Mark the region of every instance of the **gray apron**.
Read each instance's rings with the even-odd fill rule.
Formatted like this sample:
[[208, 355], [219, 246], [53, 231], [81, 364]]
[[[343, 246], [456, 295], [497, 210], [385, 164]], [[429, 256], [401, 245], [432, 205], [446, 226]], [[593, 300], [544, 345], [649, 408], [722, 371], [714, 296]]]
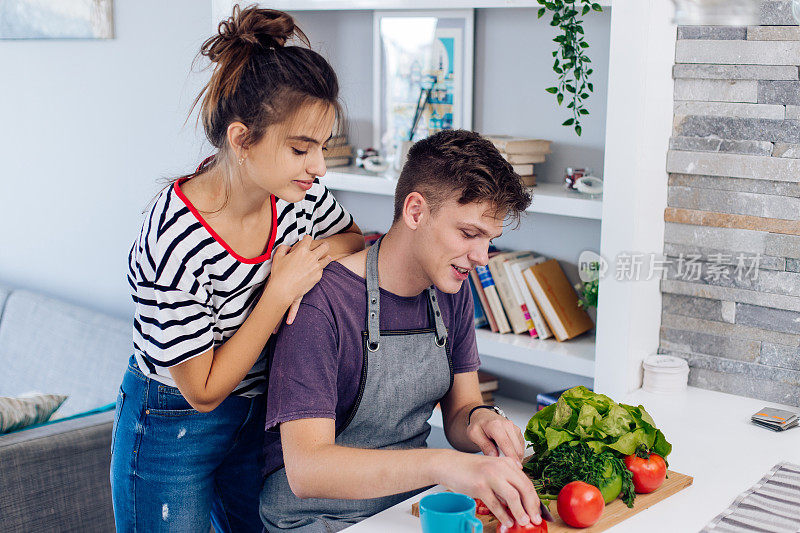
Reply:
[[[426, 440], [431, 430], [428, 420], [435, 406], [450, 390], [453, 380], [452, 364], [447, 333], [433, 287], [426, 289], [430, 326], [423, 329], [392, 331], [379, 331], [380, 299], [377, 262], [380, 240], [367, 253], [366, 275], [367, 289], [367, 308], [366, 331], [362, 332], [363, 365], [357, 398], [353, 408], [335, 438], [336, 445], [366, 449], [406, 449], [426, 447]], [[425, 489], [378, 498], [354, 500], [332, 499], [299, 499], [291, 491], [285, 471], [282, 467], [265, 480], [260, 499], [260, 514], [268, 532], [291, 530], [296, 533], [327, 533], [341, 530], [404, 500]]]

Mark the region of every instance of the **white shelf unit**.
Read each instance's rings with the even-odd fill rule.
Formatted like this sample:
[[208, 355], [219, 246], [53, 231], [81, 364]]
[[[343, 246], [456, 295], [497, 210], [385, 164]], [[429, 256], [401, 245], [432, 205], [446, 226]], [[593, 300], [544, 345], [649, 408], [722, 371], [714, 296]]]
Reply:
[[479, 354], [510, 361], [549, 369], [586, 377], [593, 378], [595, 367], [595, 337], [593, 331], [564, 342], [559, 342], [553, 339], [535, 339], [523, 334], [498, 334], [486, 329], [476, 329], [476, 335]]
[[[539, 183], [533, 189], [533, 203], [527, 210], [528, 212], [567, 216], [599, 220], [602, 216], [602, 196], [588, 195], [574, 191], [567, 190], [559, 184], [553, 183]], [[336, 167], [328, 170], [325, 176], [320, 181], [330, 189], [335, 190], [390, 196], [394, 195], [396, 177], [390, 174], [381, 175], [366, 171], [357, 167]]]
[[[290, 11], [313, 10], [400, 10], [404, 9], [413, 10], [483, 8], [538, 8], [543, 7], [535, 0], [480, 0], [476, 1], [462, 0], [276, 0], [269, 2], [261, 2], [261, 5], [274, 9]], [[215, 13], [224, 14], [230, 12], [236, 0], [214, 0]], [[602, 7], [612, 7], [612, 0], [596, 0]]]

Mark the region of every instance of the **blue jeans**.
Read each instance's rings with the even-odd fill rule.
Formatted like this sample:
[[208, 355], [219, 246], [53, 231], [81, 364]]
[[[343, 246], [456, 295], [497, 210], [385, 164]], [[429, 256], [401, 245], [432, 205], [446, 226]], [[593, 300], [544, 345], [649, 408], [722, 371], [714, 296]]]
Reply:
[[262, 452], [265, 416], [265, 397], [247, 398], [231, 395], [210, 413], [200, 413], [192, 408], [177, 388], [164, 385], [145, 376], [132, 358], [119, 391], [112, 440], [111, 485], [117, 532], [208, 532], [210, 522], [217, 532], [261, 532], [263, 527], [259, 515], [259, 495], [262, 483]]

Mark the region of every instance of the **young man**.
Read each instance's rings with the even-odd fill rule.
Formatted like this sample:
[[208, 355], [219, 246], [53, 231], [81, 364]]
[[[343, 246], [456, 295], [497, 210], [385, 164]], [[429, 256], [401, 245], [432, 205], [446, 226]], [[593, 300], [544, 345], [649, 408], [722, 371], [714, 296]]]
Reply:
[[[501, 235], [505, 219], [517, 219], [532, 200], [513, 170], [491, 143], [473, 132], [445, 130], [413, 145], [396, 187], [393, 225], [385, 236], [370, 249], [329, 264], [316, 287], [305, 295], [293, 325], [283, 327], [277, 338], [270, 373], [267, 404], [266, 479], [260, 497], [260, 514], [267, 531], [322, 532], [337, 531], [399, 502], [430, 485], [439, 484], [480, 499], [505, 523], [540, 523], [539, 499], [521, 467], [525, 444], [519, 428], [481, 401], [477, 375], [479, 364], [473, 324], [473, 306], [466, 278], [473, 267], [487, 264], [490, 240]], [[457, 451], [427, 449], [428, 420], [437, 402], [441, 402], [446, 436]]]

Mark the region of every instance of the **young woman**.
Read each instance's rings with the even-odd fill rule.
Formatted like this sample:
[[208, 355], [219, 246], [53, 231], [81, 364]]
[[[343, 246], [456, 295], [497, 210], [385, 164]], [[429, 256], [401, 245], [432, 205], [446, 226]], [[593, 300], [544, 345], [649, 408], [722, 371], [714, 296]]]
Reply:
[[[205, 42], [200, 52], [215, 64], [213, 75], [199, 97], [205, 134], [218, 151], [193, 174], [179, 179], [158, 195], [129, 254], [129, 281], [136, 306], [134, 321], [134, 352], [119, 391], [112, 446], [111, 482], [117, 531], [208, 531], [210, 520], [217, 532], [262, 531], [258, 507], [261, 480], [266, 362], [264, 345], [287, 313], [290, 322], [302, 296], [315, 285], [330, 260], [363, 249], [363, 237], [351, 217], [316, 179], [327, 171], [322, 156], [339, 110], [337, 77], [325, 59], [307, 47], [309, 42], [286, 13], [252, 7], [241, 11], [237, 5], [231, 18], [221, 23], [217, 34]], [[306, 46], [284, 46], [294, 36]]]

